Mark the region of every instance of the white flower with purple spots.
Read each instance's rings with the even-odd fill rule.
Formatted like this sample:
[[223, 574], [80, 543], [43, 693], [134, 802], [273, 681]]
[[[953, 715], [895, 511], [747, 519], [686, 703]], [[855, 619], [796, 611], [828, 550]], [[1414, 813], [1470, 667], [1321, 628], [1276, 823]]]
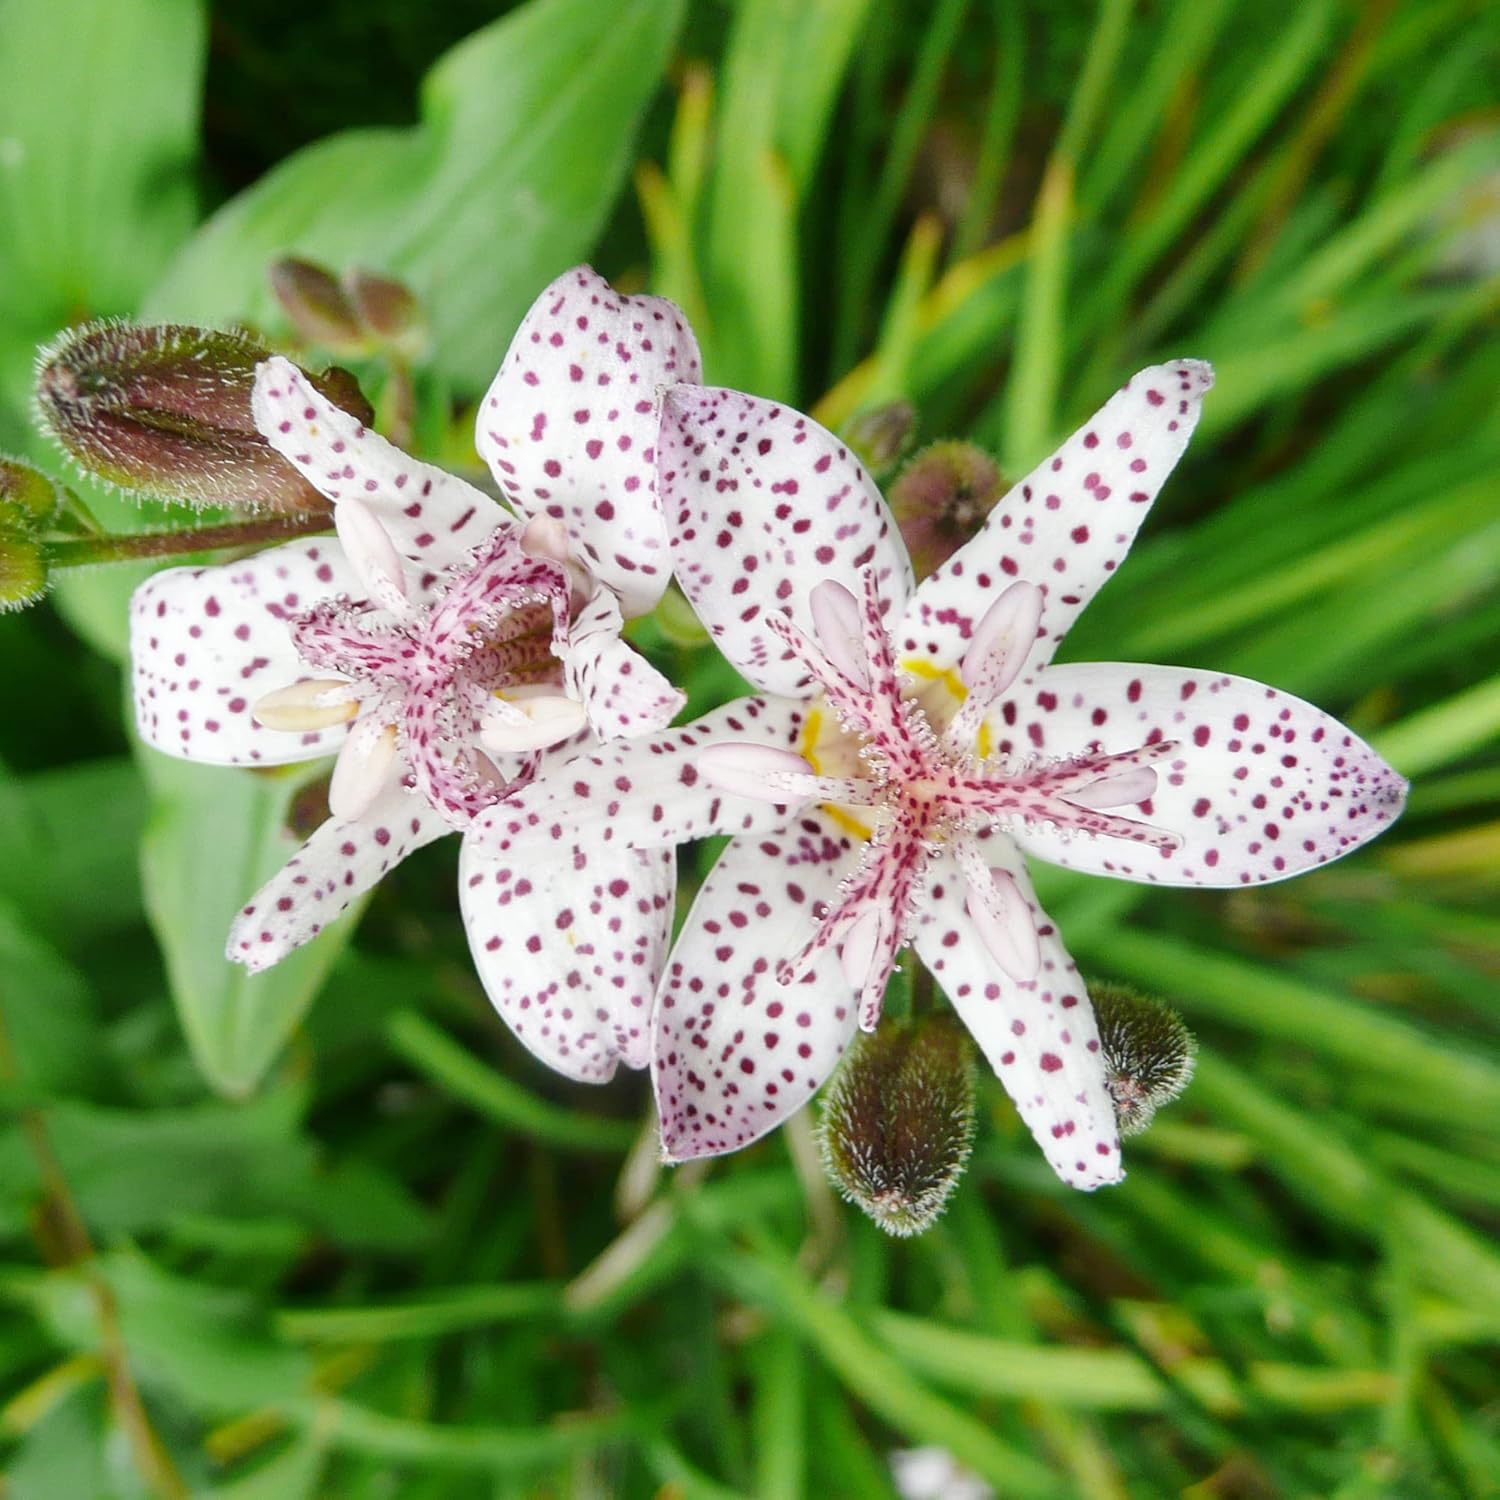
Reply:
[[729, 1151], [756, 1139], [800, 1107], [826, 1079], [858, 1026], [876, 1024], [886, 981], [902, 946], [912, 943], [985, 1053], [1060, 1178], [1085, 1189], [1122, 1177], [1119, 1139], [1088, 994], [1028, 879], [1025, 854], [1090, 872], [1165, 884], [1232, 886], [1282, 879], [1355, 849], [1400, 813], [1406, 784], [1349, 730], [1304, 702], [1247, 680], [1191, 669], [1117, 664], [1049, 665], [1065, 631], [1116, 567], [1193, 430], [1212, 372], [1185, 361], [1144, 371], [997, 506], [980, 534], [917, 587], [882, 497], [839, 440], [794, 411], [735, 392], [683, 387], [666, 396], [660, 478], [681, 584], [728, 658], [763, 692], [662, 738], [603, 748], [483, 815], [492, 851], [517, 869], [533, 840], [560, 837], [644, 847], [722, 831], [734, 834], [689, 913], [659, 988], [651, 1057], [666, 1155], [674, 1161]]
[[[329, 791], [330, 818], [233, 922], [228, 954], [254, 971], [267, 967], [313, 936], [407, 853], [452, 829], [468, 831], [479, 814], [536, 774], [550, 748], [661, 730], [681, 706], [683, 696], [619, 639], [623, 616], [650, 606], [667, 580], [654, 466], [659, 390], [698, 377], [697, 345], [676, 307], [656, 297], [622, 298], [585, 267], [555, 281], [529, 313], [484, 405], [478, 440], [521, 520], [460, 479], [408, 457], [319, 395], [294, 366], [275, 358], [258, 369], [253, 408], [261, 435], [332, 502], [337, 540], [298, 541], [219, 567], [171, 569], [148, 580], [132, 599], [132, 651], [138, 727], [147, 744], [186, 759], [218, 764], [272, 766], [337, 754]], [[651, 979], [668, 934], [673, 869], [669, 850], [619, 858], [638, 907], [636, 921], [606, 922], [589, 883], [576, 881], [567, 935], [593, 958], [579, 984], [601, 1009], [628, 1015], [619, 1028], [642, 1058]], [[550, 330], [584, 324], [610, 341], [586, 355], [591, 374], [632, 392], [632, 405], [582, 424]], [[504, 462], [494, 456], [502, 421], [528, 432]], [[575, 446], [592, 447], [595, 432], [609, 436], [608, 458], [577, 465]]]

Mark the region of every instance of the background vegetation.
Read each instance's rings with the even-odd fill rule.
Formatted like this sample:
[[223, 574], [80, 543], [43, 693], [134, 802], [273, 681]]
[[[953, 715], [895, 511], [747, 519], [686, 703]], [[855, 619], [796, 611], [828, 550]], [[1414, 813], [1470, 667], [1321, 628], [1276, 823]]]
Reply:
[[[253, 322], [283, 341], [264, 267], [285, 251], [402, 275], [421, 297], [432, 335], [418, 366], [417, 446], [472, 472], [466, 415], [536, 290], [574, 259], [679, 299], [702, 332], [710, 379], [798, 401], [835, 427], [882, 400], [910, 400], [922, 437], [973, 436], [1016, 475], [1143, 362], [1188, 353], [1218, 366], [1203, 425], [1130, 562], [1068, 640], [1069, 655], [1212, 665], [1276, 682], [1347, 718], [1416, 784], [1397, 832], [1334, 869], [1261, 892], [1172, 893], [1043, 871], [1042, 893], [1087, 972], [1126, 979], [1181, 1006], [1203, 1043], [1197, 1082], [1133, 1149], [1126, 1184], [1090, 1197], [1059, 1187], [990, 1081], [973, 1165], [947, 1218], [923, 1239], [894, 1243], [830, 1197], [800, 1124], [732, 1160], [665, 1173], [654, 1165], [645, 1080], [573, 1089], [535, 1065], [491, 1013], [471, 974], [456, 909], [451, 840], [408, 862], [352, 924], [255, 981], [221, 963], [227, 916], [284, 854], [296, 778], [181, 767], [133, 746], [122, 704], [123, 605], [138, 570], [69, 577], [44, 608], [0, 620], [0, 1495], [16, 1500], [164, 1497], [882, 1497], [892, 1447], [938, 1443], [1007, 1496], [1433, 1497], [1495, 1494], [1500, 1473], [1500, 1047], [1500, 753], [1500, 346], [1496, 342], [1500, 13], [1473, 0], [698, 0], [531, 0], [527, 5], [160, 0], [0, 0], [0, 447], [61, 467], [28, 428], [32, 350], [66, 323], [106, 314]], [[640, 632], [704, 705], [732, 691], [728, 672], [683, 624]], [[150, 510], [90, 493], [115, 525], [160, 523]]]

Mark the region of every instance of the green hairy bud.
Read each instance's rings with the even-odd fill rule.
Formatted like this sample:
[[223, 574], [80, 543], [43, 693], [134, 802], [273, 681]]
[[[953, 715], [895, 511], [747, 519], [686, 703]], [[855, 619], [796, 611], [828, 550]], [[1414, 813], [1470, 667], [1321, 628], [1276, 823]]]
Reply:
[[884, 1023], [875, 1033], [858, 1036], [823, 1097], [819, 1137], [826, 1171], [838, 1190], [889, 1234], [905, 1237], [923, 1232], [940, 1216], [967, 1163], [975, 1127], [974, 1051], [966, 1033], [947, 1017], [928, 1017], [912, 1023]]
[[[327, 503], [256, 431], [250, 406], [255, 370], [270, 352], [248, 335], [179, 325], [145, 326], [105, 321], [67, 331], [40, 355], [36, 379], [37, 408], [43, 425], [86, 473], [130, 490], [199, 507], [220, 505], [289, 511], [323, 508]], [[309, 378], [318, 389], [361, 421], [370, 422], [374, 414], [343, 371]]]
[[0, 532], [0, 612], [18, 610], [36, 602], [45, 594], [48, 582], [48, 567], [42, 544], [20, 532]]
[[1115, 1106], [1118, 1125], [1123, 1136], [1137, 1135], [1149, 1126], [1158, 1108], [1178, 1097], [1192, 1079], [1197, 1043], [1179, 1016], [1165, 1005], [1116, 984], [1090, 986], [1107, 1076], [1107, 1086]]
[[994, 459], [975, 445], [961, 441], [944, 441], [928, 446], [912, 458], [888, 490], [888, 501], [909, 550], [919, 579], [932, 573], [978, 532], [1007, 486]]
[[62, 497], [57, 487], [47, 475], [23, 461], [0, 456], [0, 531], [36, 533], [48, 530], [62, 509]]

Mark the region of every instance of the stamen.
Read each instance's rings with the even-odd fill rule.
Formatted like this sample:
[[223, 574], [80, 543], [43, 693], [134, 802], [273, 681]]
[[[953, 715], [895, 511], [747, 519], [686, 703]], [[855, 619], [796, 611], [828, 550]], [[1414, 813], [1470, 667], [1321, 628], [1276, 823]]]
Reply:
[[330, 811], [335, 818], [344, 822], [356, 820], [366, 812], [384, 789], [396, 759], [397, 735], [394, 726], [383, 723], [378, 715], [372, 713], [357, 719], [339, 753], [329, 785], [328, 798]]
[[1105, 809], [1139, 803], [1151, 798], [1156, 791], [1158, 779], [1156, 772], [1148, 766], [1128, 769], [1066, 792], [1066, 800], [1078, 806], [1091, 809]]
[[974, 630], [972, 640], [960, 666], [960, 676], [969, 694], [953, 717], [943, 738], [948, 748], [964, 750], [977, 735], [985, 712], [1018, 676], [1037, 638], [1043, 603], [1041, 590], [1027, 581], [1018, 581], [1005, 590], [991, 605]]
[[743, 742], [725, 742], [705, 747], [697, 756], [696, 767], [710, 784], [736, 795], [786, 806], [815, 801], [866, 805], [875, 801], [878, 794], [869, 783], [857, 778], [820, 777], [806, 759], [782, 748]]
[[516, 691], [506, 697], [495, 696], [487, 706], [481, 720], [479, 738], [485, 748], [494, 753], [524, 753], [548, 747], [570, 738], [585, 727], [587, 718], [583, 704], [564, 695], [544, 690], [534, 695], [522, 696]]
[[989, 954], [1007, 975], [1021, 983], [1034, 981], [1040, 969], [1040, 947], [1033, 914], [1012, 875], [1004, 869], [985, 867], [978, 851], [970, 840], [962, 840], [957, 852], [966, 876], [966, 909]]
[[403, 565], [386, 529], [371, 509], [356, 499], [345, 499], [336, 504], [334, 519], [341, 546], [372, 600], [399, 620], [408, 620], [413, 614], [413, 608], [407, 596]]
[[834, 580], [825, 580], [810, 591], [809, 603], [819, 642], [827, 659], [861, 689], [868, 691], [870, 684], [869, 663], [864, 646], [862, 612], [859, 602], [852, 593]]
[[354, 685], [342, 679], [303, 679], [264, 695], [251, 708], [252, 717], [265, 728], [306, 734], [352, 720], [359, 712], [359, 701]]

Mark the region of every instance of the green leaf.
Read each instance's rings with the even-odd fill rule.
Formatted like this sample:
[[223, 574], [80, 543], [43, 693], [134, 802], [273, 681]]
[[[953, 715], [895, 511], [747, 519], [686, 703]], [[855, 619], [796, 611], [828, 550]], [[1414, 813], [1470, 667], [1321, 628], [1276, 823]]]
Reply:
[[209, 1083], [222, 1094], [241, 1097], [253, 1089], [301, 1019], [351, 932], [358, 910], [330, 925], [320, 936], [268, 970], [253, 976], [225, 957], [225, 941], [236, 911], [295, 853], [296, 843], [282, 825], [296, 783], [284, 775], [189, 764], [148, 752], [142, 762], [155, 793], [153, 811], [142, 844], [142, 873], [148, 914], [163, 951], [174, 1001], [195, 1060]]
[[294, 252], [341, 269], [357, 264], [399, 276], [415, 289], [428, 315], [437, 364], [458, 384], [476, 391], [490, 379], [514, 328], [543, 283], [590, 250], [632, 159], [636, 123], [654, 93], [680, 20], [682, 0], [628, 0], [603, 8], [592, 0], [534, 0], [449, 51], [425, 81], [421, 123], [412, 129], [345, 132], [300, 151], [218, 212], [186, 248], [148, 302], [148, 316], [212, 322], [235, 316], [272, 321], [275, 309], [265, 279], [271, 258]]
[[196, 216], [193, 176], [205, 31], [204, 7], [196, 0], [0, 0], [0, 225], [0, 320], [43, 336], [82, 316], [131, 311], [142, 291], [191, 229]]
[[81, 975], [56, 951], [35, 934], [29, 921], [8, 902], [0, 899], [0, 1076], [15, 1078], [25, 1089], [43, 1094], [87, 1089], [93, 1079], [98, 1058], [98, 1034], [96, 1001]]

